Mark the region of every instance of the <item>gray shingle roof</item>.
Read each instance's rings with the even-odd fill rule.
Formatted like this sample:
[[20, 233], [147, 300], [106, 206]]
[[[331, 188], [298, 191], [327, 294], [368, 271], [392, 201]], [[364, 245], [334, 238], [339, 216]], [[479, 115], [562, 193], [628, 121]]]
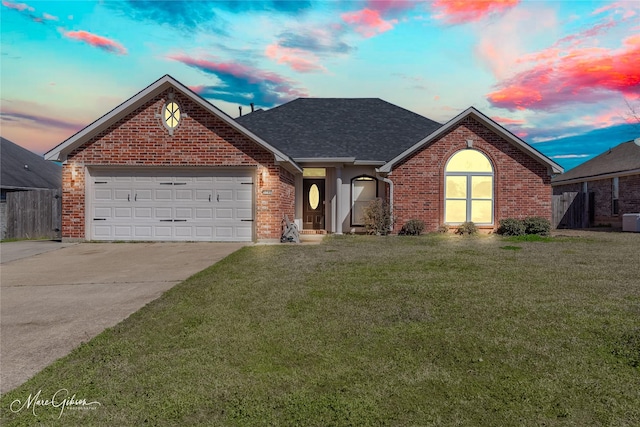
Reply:
[[571, 180], [582, 179], [592, 179], [600, 176], [626, 172], [640, 169], [640, 146], [634, 143], [634, 141], [628, 141], [617, 146], [566, 172], [553, 178], [551, 183], [558, 184]]
[[237, 122], [282, 151], [295, 159], [308, 158], [321, 158], [352, 157], [357, 160], [387, 162], [443, 125], [432, 120], [377, 98], [300, 98], [267, 111], [257, 111], [238, 118]]
[[[60, 188], [62, 183], [62, 170], [61, 166], [46, 160], [31, 151], [27, 150], [4, 138], [0, 137], [0, 187], [3, 189], [21, 189]], [[26, 164], [29, 168], [24, 168]]]

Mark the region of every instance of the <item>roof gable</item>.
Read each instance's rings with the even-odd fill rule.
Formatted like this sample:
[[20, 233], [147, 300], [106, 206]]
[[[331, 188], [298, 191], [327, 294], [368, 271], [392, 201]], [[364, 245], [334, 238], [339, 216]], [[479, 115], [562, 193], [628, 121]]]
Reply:
[[406, 158], [454, 128], [468, 117], [473, 117], [488, 128], [522, 151], [546, 166], [549, 170], [550, 174], [562, 173], [563, 169], [560, 165], [554, 162], [546, 156], [519, 138], [473, 107], [470, 107], [427, 136], [392, 159], [378, 170], [385, 173], [390, 173], [394, 166]]
[[640, 145], [631, 140], [620, 144], [613, 148], [603, 153], [552, 179], [552, 184], [565, 184], [571, 181], [582, 180], [591, 180], [600, 178], [604, 176], [620, 175], [631, 173], [640, 173]]
[[298, 161], [333, 158], [351, 159], [356, 162], [370, 162], [383, 164], [441, 126], [441, 124], [412, 112], [377, 98], [300, 98], [266, 111], [257, 111], [236, 119], [237, 122], [265, 138], [269, 143], [279, 148]]
[[302, 170], [286, 154], [271, 145], [238, 123], [232, 118], [179, 82], [169, 75], [165, 75], [144, 89], [69, 138], [45, 154], [45, 159], [52, 160], [65, 161], [68, 154], [122, 118], [142, 105], [148, 100], [170, 88], [180, 92], [236, 130], [240, 132], [262, 147], [273, 153], [277, 162], [283, 162], [289, 168], [298, 171]]
[[22, 190], [50, 188], [53, 189], [60, 188], [62, 183], [62, 178], [61, 167], [55, 163], [46, 161], [40, 156], [4, 138], [0, 137], [1, 166], [0, 181], [0, 186], [4, 189]]

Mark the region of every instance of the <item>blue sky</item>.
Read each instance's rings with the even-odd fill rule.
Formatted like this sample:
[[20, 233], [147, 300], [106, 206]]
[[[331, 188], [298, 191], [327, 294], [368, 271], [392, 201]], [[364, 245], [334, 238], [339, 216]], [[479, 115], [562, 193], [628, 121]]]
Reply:
[[239, 105], [271, 108], [298, 97], [377, 97], [444, 123], [469, 106], [474, 106], [568, 169], [619, 143], [640, 136], [640, 127], [631, 115], [631, 107], [640, 112], [640, 1], [467, 1], [435, 0], [426, 2], [398, 0], [370, 1], [152, 1], [1, 1], [1, 135], [37, 153], [44, 153], [162, 76], [168, 73], [235, 118]]

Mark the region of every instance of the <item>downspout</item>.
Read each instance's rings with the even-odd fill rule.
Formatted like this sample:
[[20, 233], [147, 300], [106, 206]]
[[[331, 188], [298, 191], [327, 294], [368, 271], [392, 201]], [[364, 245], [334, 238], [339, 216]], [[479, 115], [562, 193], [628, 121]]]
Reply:
[[394, 197], [394, 186], [393, 181], [392, 181], [388, 178], [384, 176], [381, 176], [378, 172], [377, 177], [377, 178], [389, 184], [389, 190], [390, 188], [389, 194], [390, 198], [389, 202], [390, 218], [391, 216], [390, 230], [388, 231], [392, 232], [393, 231], [394, 219], [393, 209]]

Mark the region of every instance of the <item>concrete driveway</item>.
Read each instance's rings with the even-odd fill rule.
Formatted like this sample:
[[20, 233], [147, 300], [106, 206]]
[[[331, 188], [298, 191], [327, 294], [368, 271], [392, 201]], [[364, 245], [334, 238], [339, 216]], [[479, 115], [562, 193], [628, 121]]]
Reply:
[[229, 255], [244, 245], [240, 243], [90, 243], [68, 244], [41, 241], [3, 243], [0, 248], [0, 360], [0, 392], [4, 393], [20, 385], [42, 369], [107, 328], [115, 325], [178, 283]]

